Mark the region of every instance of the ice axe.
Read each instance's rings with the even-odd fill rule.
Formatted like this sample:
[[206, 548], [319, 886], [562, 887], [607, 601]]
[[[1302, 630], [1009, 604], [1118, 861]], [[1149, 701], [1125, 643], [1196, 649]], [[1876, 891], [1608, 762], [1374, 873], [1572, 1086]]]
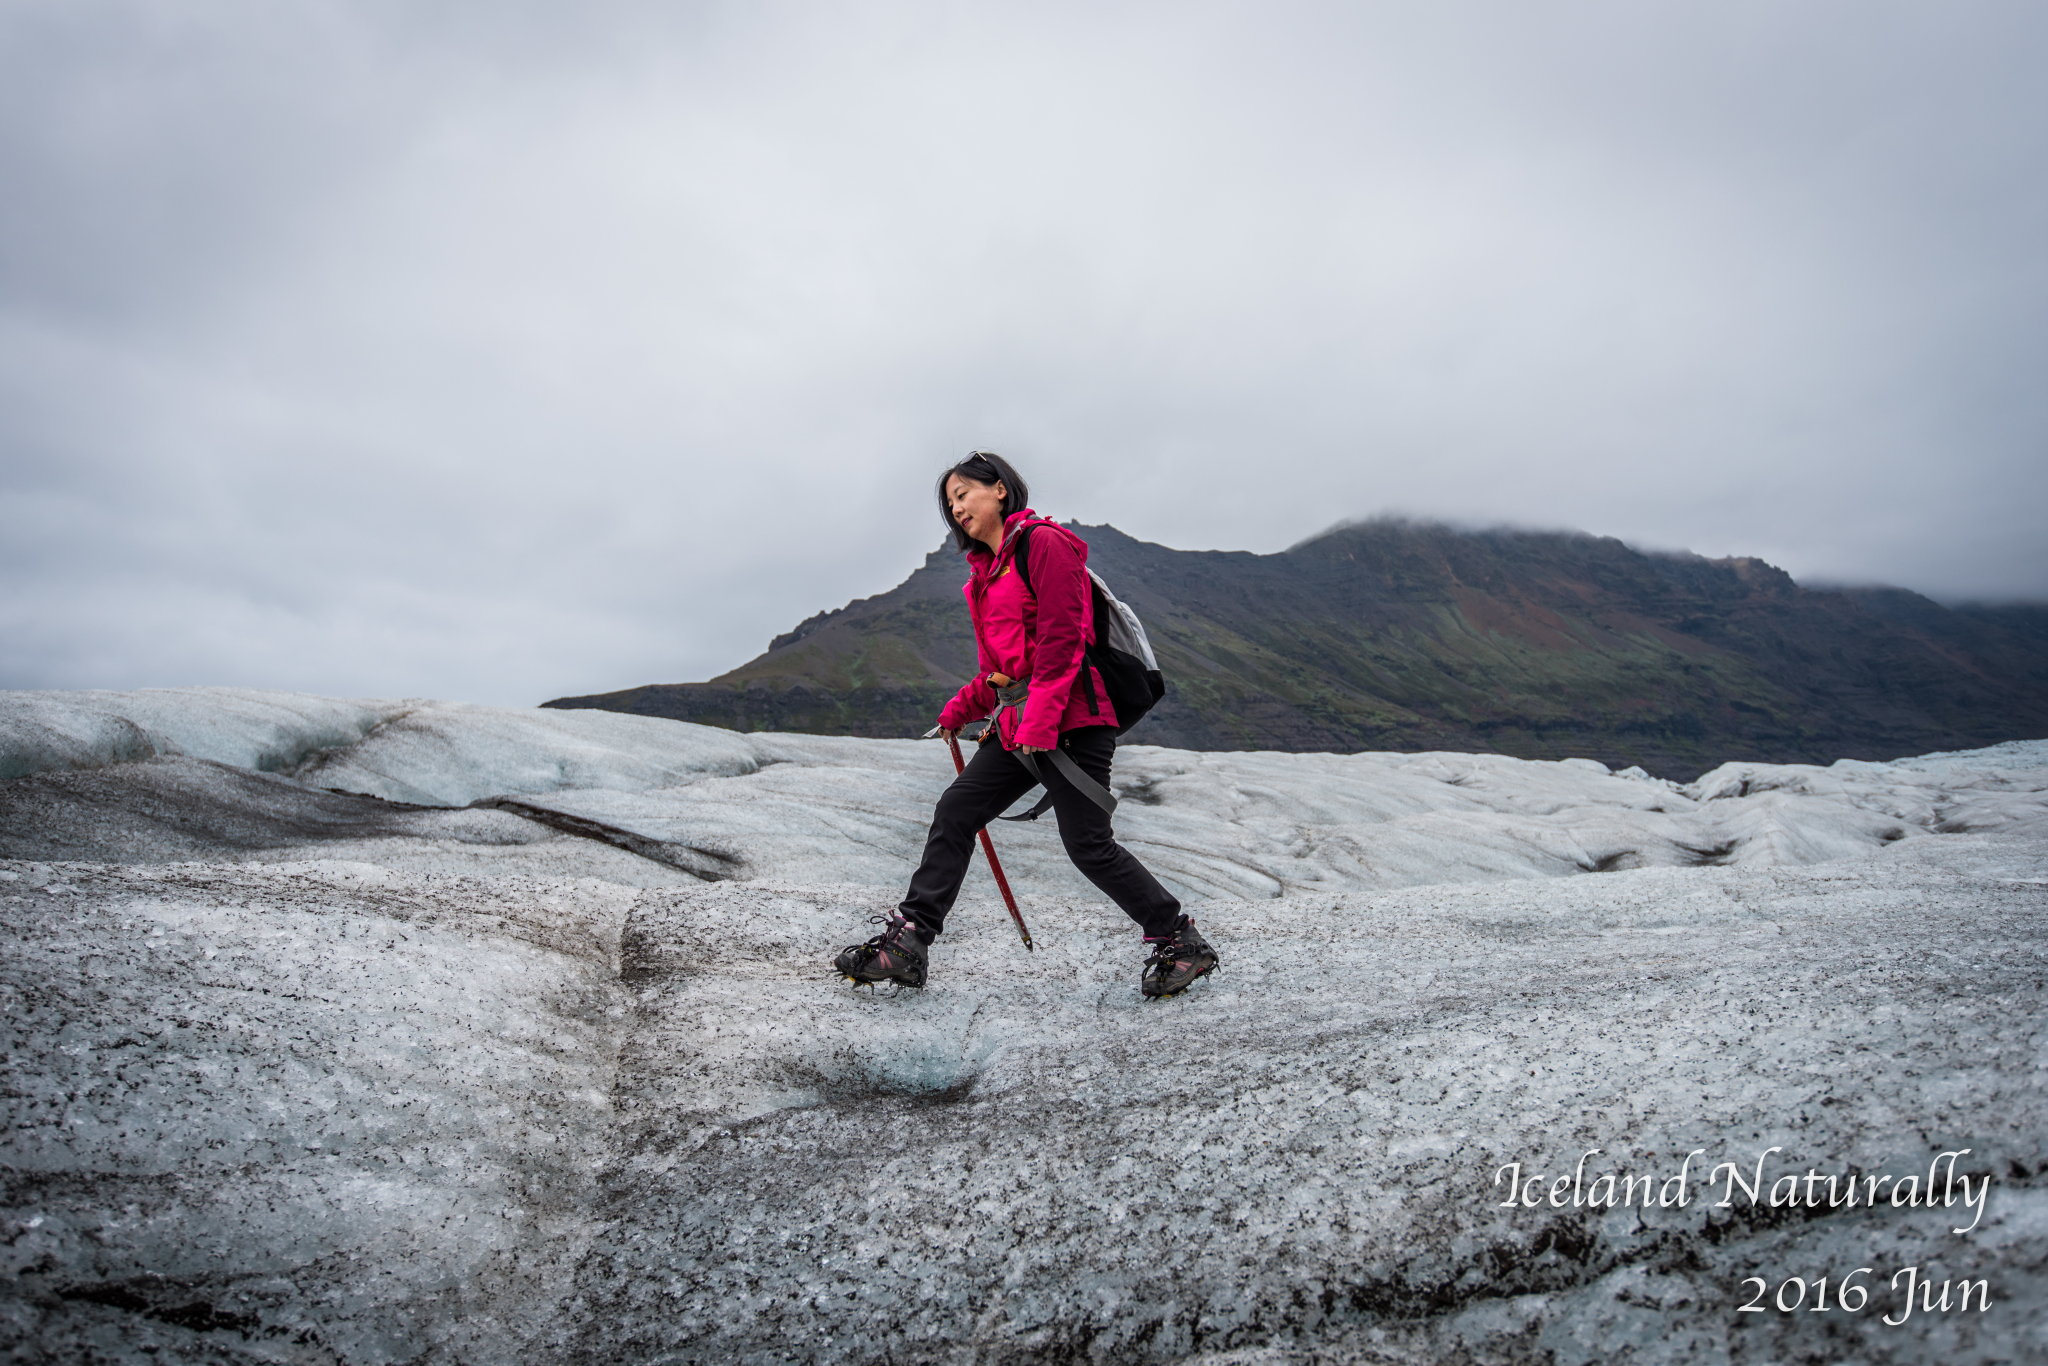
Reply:
[[[985, 827], [978, 832], [980, 844], [1005, 904], [1019, 931], [1024, 947], [1029, 951], [1035, 951], [1032, 939], [997, 857], [988, 831]], [[964, 761], [956, 734], [946, 734], [946, 739], [956, 767], [956, 775], [964, 773]], [[928, 734], [934, 735], [942, 733], [938, 727]]]

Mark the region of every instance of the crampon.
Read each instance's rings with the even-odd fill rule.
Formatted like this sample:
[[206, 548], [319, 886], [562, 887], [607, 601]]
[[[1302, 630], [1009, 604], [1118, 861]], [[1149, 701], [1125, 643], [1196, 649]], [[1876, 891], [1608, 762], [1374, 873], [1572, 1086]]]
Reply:
[[1154, 941], [1154, 952], [1146, 962], [1141, 975], [1141, 994], [1148, 999], [1160, 999], [1180, 995], [1195, 981], [1218, 967], [1219, 958], [1213, 949], [1195, 928], [1191, 920], [1183, 917], [1178, 927], [1166, 939]]
[[925, 985], [927, 956], [922, 937], [916, 928], [900, 917], [877, 917], [873, 922], [885, 925], [884, 932], [861, 944], [850, 946], [840, 953], [834, 963], [835, 970], [847, 980], [856, 984], [873, 986], [886, 981], [913, 988], [921, 988]]

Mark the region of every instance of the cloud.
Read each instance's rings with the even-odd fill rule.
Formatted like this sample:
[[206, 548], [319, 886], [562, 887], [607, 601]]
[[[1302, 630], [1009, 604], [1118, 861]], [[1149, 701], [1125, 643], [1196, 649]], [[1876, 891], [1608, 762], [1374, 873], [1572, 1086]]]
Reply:
[[1386, 511], [1572, 526], [1644, 543], [1765, 556], [1809, 578], [1887, 580], [1949, 596], [2048, 596], [2043, 474], [2048, 102], [2036, 79], [2048, 23], [2024, 5], [1163, 6], [436, 6], [243, 3], [19, 4], [0, 26], [0, 480], [11, 524], [0, 558], [0, 686], [238, 684], [510, 702], [722, 671], [806, 614], [888, 587], [940, 539], [926, 486], [947, 458], [975, 444], [1005, 450], [1030, 474], [1042, 508], [1178, 546], [1277, 549], [1337, 519]]

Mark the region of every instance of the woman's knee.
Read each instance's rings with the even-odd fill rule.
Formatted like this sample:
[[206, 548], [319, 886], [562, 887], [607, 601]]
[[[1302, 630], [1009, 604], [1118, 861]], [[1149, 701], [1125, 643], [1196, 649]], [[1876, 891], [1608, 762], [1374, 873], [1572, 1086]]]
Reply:
[[1108, 827], [1088, 827], [1074, 831], [1063, 825], [1060, 832], [1063, 846], [1069, 858], [1078, 865], [1099, 864], [1115, 859], [1122, 851]]
[[969, 838], [1003, 810], [1008, 803], [1000, 800], [1002, 793], [978, 790], [971, 785], [955, 784], [942, 793], [935, 808], [933, 827], [935, 833], [942, 830]]
[[933, 834], [958, 832], [972, 822], [974, 802], [953, 789], [949, 789], [939, 799], [935, 807], [932, 829]]

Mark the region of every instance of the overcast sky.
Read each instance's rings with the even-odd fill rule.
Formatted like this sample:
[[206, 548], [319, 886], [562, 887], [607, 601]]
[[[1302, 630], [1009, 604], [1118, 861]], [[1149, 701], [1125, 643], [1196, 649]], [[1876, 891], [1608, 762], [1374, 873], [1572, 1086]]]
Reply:
[[1339, 520], [1385, 513], [1584, 529], [1644, 546], [1763, 556], [1807, 581], [1891, 581], [1944, 598], [2048, 598], [2048, 9], [2036, 4], [1846, 2], [969, 5], [0, 0], [0, 688], [217, 684], [515, 703], [723, 672], [807, 615], [895, 585], [941, 538], [930, 483], [971, 446], [1002, 450], [1030, 477], [1038, 509], [1179, 547], [1279, 550]]

